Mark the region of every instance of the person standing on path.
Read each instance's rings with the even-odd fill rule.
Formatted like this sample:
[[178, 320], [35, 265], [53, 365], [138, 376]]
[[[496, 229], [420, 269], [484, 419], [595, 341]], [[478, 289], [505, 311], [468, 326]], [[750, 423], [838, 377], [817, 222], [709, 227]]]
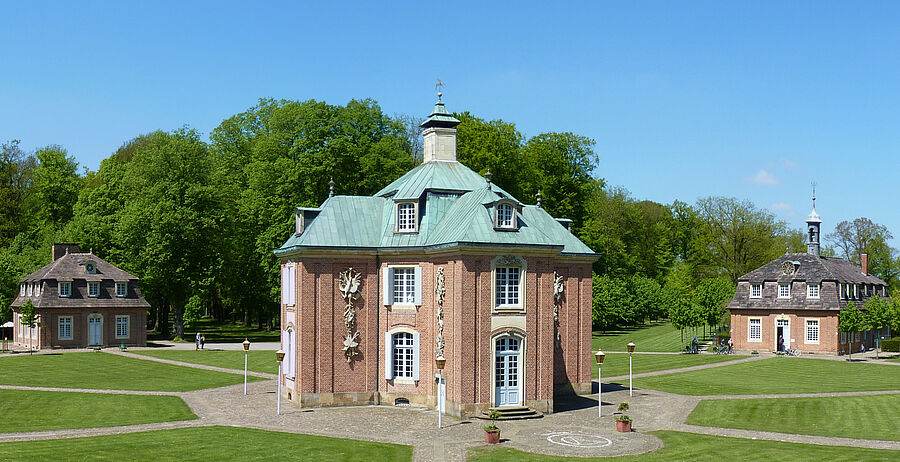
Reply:
[[195, 350], [199, 350], [200, 349], [201, 335], [199, 332], [197, 332], [195, 338]]
[[201, 351], [202, 350], [204, 349], [205, 341], [205, 335], [201, 335], [200, 338], [199, 343]]

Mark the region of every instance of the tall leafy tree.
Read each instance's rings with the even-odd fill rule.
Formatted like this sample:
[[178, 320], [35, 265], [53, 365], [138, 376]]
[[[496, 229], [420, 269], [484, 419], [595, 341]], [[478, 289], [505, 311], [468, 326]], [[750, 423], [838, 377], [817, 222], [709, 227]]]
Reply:
[[720, 321], [726, 312], [725, 308], [728, 302], [734, 297], [735, 291], [735, 285], [725, 278], [720, 277], [718, 278], [706, 279], [700, 282], [693, 291], [693, 300], [696, 305], [700, 315], [706, 325], [713, 327], [718, 326]]
[[[866, 311], [864, 321], [866, 329], [876, 331], [875, 334], [877, 336], [880, 330], [891, 325], [893, 317], [895, 313], [893, 304], [889, 300], [876, 295], [876, 296], [868, 300], [865, 305]], [[878, 354], [877, 345], [876, 345], [876, 358]]]
[[77, 200], [81, 186], [82, 178], [77, 174], [78, 164], [61, 146], [48, 146], [37, 151], [35, 155], [38, 163], [33, 173], [33, 185], [34, 191], [32, 208], [36, 211], [35, 215], [41, 219], [45, 225], [59, 230], [73, 217], [73, 208]]
[[869, 262], [869, 272], [884, 280], [893, 288], [897, 288], [900, 283], [900, 260], [897, 256], [897, 250], [888, 245], [893, 236], [886, 226], [876, 223], [864, 216], [850, 221], [842, 221], [835, 226], [835, 232], [826, 235], [826, 239], [834, 246], [842, 257], [858, 265], [861, 263], [861, 254], [868, 254]]
[[[858, 308], [854, 302], [849, 302], [846, 308], [839, 313], [839, 319], [838, 330], [848, 334], [861, 331], [866, 327], [866, 319], [864, 313]], [[852, 361], [852, 347], [849, 350], [850, 358]]]
[[0, 246], [8, 245], [19, 232], [25, 230], [25, 204], [30, 189], [35, 162], [34, 157], [26, 154], [19, 146], [19, 140], [11, 140], [0, 145], [0, 219]]

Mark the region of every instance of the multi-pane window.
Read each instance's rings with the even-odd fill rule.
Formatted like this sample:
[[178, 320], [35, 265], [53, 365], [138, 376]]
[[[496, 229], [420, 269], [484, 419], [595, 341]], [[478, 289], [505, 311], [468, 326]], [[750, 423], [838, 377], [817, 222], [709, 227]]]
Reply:
[[814, 299], [818, 299], [819, 297], [819, 288], [820, 288], [819, 284], [808, 284], [807, 287], [807, 298]]
[[24, 297], [26, 294], [26, 286], [25, 284], [21, 284], [20, 288], [20, 292], [19, 295]]
[[98, 297], [99, 295], [100, 283], [98, 282], [88, 282], [88, 296], [91, 297]]
[[393, 268], [393, 303], [404, 304], [415, 304], [415, 299], [416, 280], [415, 277], [415, 268]]
[[129, 315], [117, 315], [115, 319], [116, 323], [116, 338], [129, 338]]
[[762, 296], [762, 284], [751, 284], [750, 293], [750, 298], [761, 298]]
[[116, 293], [117, 297], [126, 297], [127, 295], [127, 283], [123, 282], [117, 282], [116, 285]]
[[33, 284], [28, 284], [27, 287], [27, 291], [26, 293], [28, 297], [31, 297], [33, 294]]
[[288, 306], [296, 304], [296, 264], [291, 263], [282, 267], [282, 292], [281, 290], [283, 304]]
[[790, 284], [779, 284], [779, 287], [778, 298], [790, 298]]
[[846, 332], [841, 332], [840, 335], [840, 343], [845, 345], [847, 337]]
[[34, 295], [35, 297], [40, 296], [41, 290], [41, 283], [39, 282], [34, 285]]
[[58, 318], [59, 336], [59, 340], [72, 340], [72, 326], [73, 318], [70, 316], [61, 316]]
[[806, 320], [806, 343], [819, 343], [819, 320]]
[[71, 294], [71, 282], [60, 282], [59, 285], [59, 296], [62, 297], [69, 297]]
[[749, 335], [748, 337], [749, 341], [761, 341], [761, 319], [749, 319]]
[[520, 306], [520, 300], [519, 294], [520, 284], [520, 276], [521, 268], [517, 267], [497, 267], [495, 271], [496, 273], [496, 282], [495, 286], [496, 294], [496, 306]]
[[413, 333], [401, 332], [393, 335], [393, 376], [396, 378], [413, 378], [414, 366], [414, 342]]
[[397, 228], [398, 232], [414, 232], [416, 229], [416, 208], [414, 203], [398, 203], [397, 210]]
[[503, 204], [497, 205], [497, 228], [503, 228], [510, 229], [515, 228], [515, 216], [513, 206], [509, 204]]

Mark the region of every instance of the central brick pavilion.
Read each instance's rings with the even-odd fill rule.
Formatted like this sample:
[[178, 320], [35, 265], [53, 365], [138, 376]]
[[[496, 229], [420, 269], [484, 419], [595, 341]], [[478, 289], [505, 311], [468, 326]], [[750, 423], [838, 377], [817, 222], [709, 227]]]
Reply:
[[[527, 407], [543, 413], [553, 413], [553, 396], [563, 393], [591, 393], [591, 340], [592, 264], [597, 256], [569, 231], [570, 220], [553, 218], [538, 205], [525, 205], [500, 188], [456, 160], [456, 126], [460, 123], [446, 109], [439, 97], [433, 112], [424, 123], [424, 162], [371, 197], [331, 195], [319, 208], [297, 208], [295, 233], [276, 252], [282, 267], [282, 340], [284, 352], [283, 396], [302, 407], [402, 403], [437, 408], [439, 388], [446, 395], [446, 413], [469, 417], [492, 407], [506, 408]], [[442, 382], [438, 379], [437, 357], [446, 361]]]

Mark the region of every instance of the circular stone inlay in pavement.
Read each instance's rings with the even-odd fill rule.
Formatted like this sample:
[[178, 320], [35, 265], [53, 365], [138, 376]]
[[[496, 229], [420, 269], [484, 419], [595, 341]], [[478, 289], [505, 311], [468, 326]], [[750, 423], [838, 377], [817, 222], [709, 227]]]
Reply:
[[569, 447], [582, 448], [598, 448], [608, 446], [612, 444], [611, 440], [601, 436], [575, 431], [553, 431], [541, 434], [541, 436], [546, 436], [549, 442]]

